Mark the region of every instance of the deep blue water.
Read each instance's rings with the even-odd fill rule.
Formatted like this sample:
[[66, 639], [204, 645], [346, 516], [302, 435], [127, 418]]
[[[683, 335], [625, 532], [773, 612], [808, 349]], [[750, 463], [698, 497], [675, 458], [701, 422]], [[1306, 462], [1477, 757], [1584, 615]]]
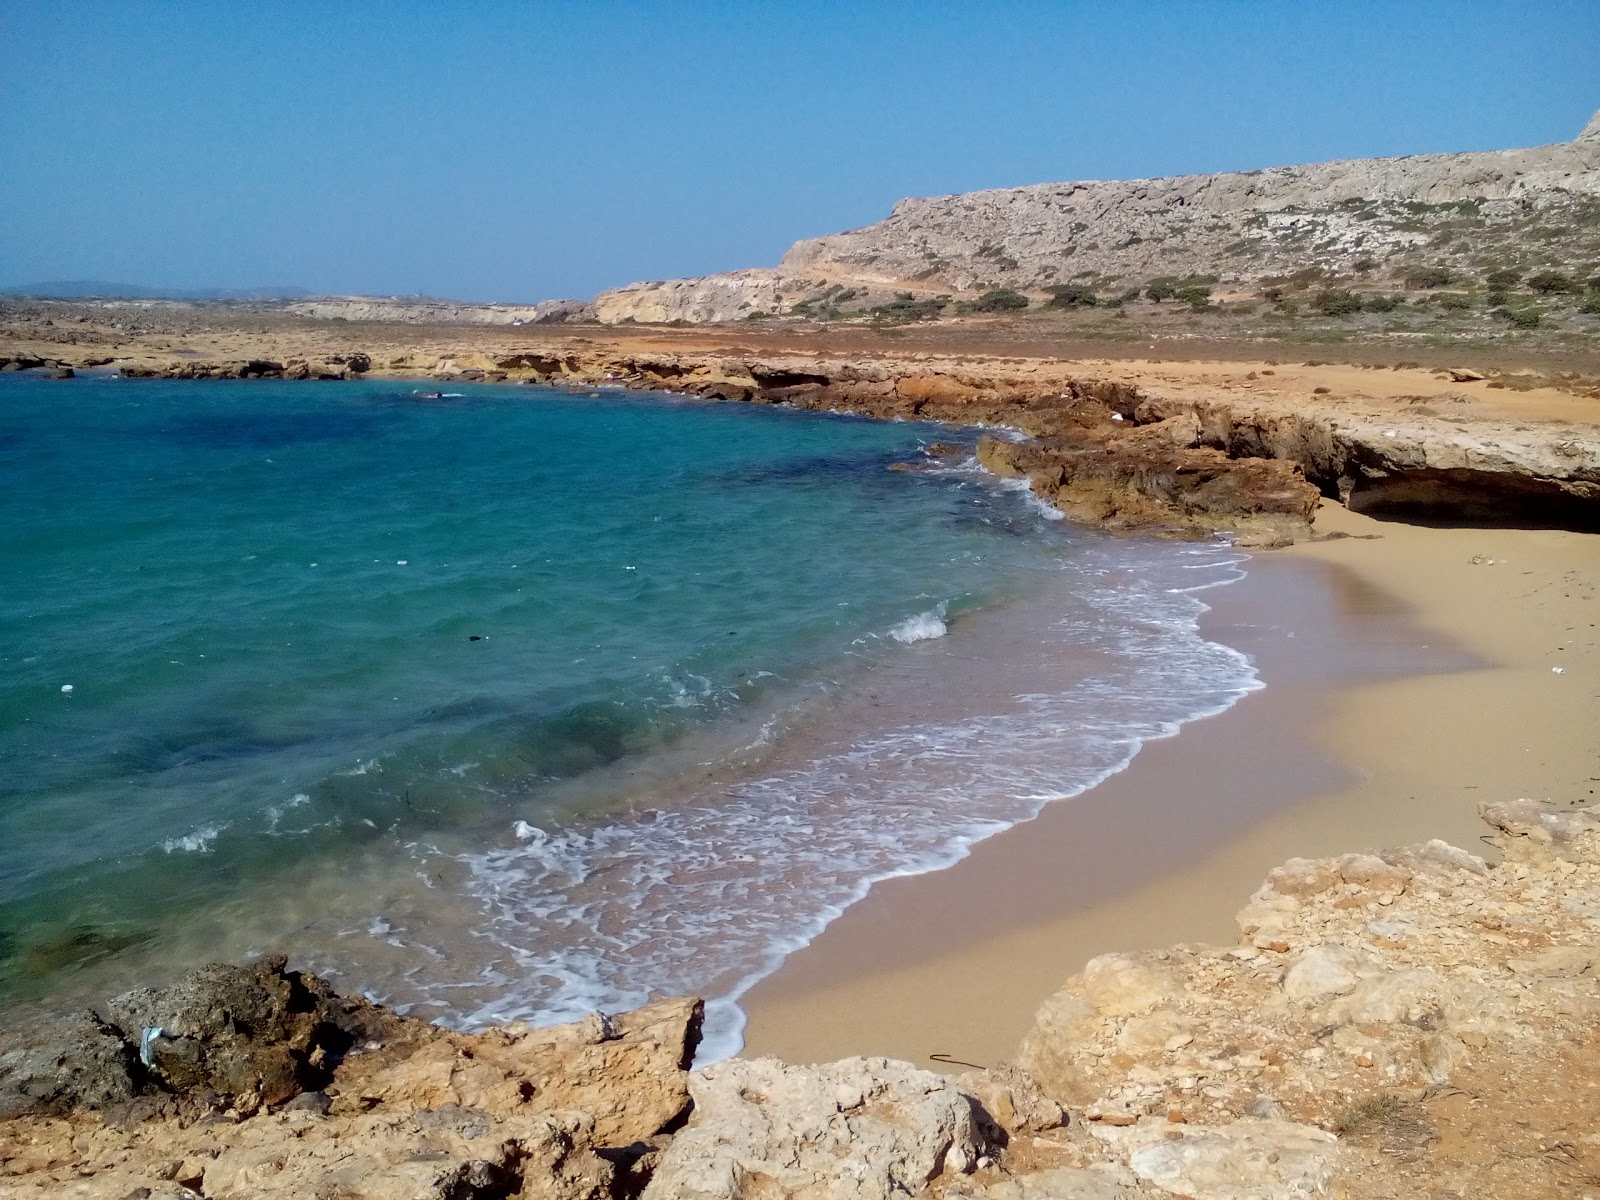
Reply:
[[[1118, 542], [1050, 520], [1027, 496], [966, 466], [931, 465], [919, 447], [974, 436], [949, 429], [611, 391], [596, 399], [544, 388], [466, 387], [454, 398], [425, 402], [404, 385], [0, 379], [0, 990], [38, 995], [91, 968], [110, 975], [283, 944], [389, 997], [459, 1021], [567, 1014], [665, 989], [734, 990], [877, 877], [923, 866], [1116, 768], [1144, 738], [1233, 699], [1253, 678], [1237, 656], [1198, 638], [1186, 586], [1226, 577], [1226, 549]], [[1019, 673], [1035, 672], [1046, 625], [1061, 643], [1045, 677], [1010, 687], [990, 653], [942, 635], [1007, 630]], [[994, 755], [980, 787], [953, 766], [965, 721]], [[1029, 729], [1065, 750], [1053, 761], [1027, 738]]]

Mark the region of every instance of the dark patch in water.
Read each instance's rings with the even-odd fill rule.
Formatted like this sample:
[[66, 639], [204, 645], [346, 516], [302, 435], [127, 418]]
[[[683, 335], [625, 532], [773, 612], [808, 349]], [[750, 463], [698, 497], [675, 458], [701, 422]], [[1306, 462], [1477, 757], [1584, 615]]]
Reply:
[[348, 440], [374, 437], [387, 424], [374, 415], [347, 409], [332, 409], [324, 411], [293, 413], [246, 413], [189, 417], [161, 426], [157, 435], [184, 446], [212, 449], [243, 449], [286, 446], [300, 443]]

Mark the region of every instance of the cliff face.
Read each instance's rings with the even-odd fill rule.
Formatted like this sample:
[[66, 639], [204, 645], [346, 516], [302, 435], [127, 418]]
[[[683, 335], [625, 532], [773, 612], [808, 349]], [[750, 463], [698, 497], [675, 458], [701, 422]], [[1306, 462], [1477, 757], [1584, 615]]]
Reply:
[[1574, 141], [1536, 148], [1340, 161], [1246, 172], [1123, 181], [1067, 182], [900, 201], [885, 221], [858, 230], [798, 242], [775, 269], [635, 285], [602, 294], [595, 304], [600, 321], [727, 321], [824, 301], [829, 291], [959, 293], [992, 287], [1041, 288], [1083, 279], [1105, 286], [1135, 286], [1159, 275], [1209, 274], [1246, 283], [1309, 269], [1373, 277], [1422, 269], [1535, 270], [1592, 262], [1600, 253], [1600, 119], [1599, 113]]

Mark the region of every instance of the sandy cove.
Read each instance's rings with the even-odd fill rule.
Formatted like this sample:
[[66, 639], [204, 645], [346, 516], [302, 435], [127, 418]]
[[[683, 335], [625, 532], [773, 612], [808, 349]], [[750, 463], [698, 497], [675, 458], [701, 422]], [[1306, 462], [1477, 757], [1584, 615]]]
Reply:
[[1433, 529], [1372, 520], [1327, 504], [1317, 528], [1346, 535], [1256, 557], [1245, 582], [1209, 592], [1205, 632], [1254, 655], [1267, 686], [1221, 715], [1190, 724], [1173, 738], [1148, 744], [1128, 769], [1083, 796], [1057, 803], [1036, 820], [977, 845], [970, 857], [946, 871], [885, 882], [749, 995], [748, 1052], [807, 1062], [870, 1050], [933, 1065], [932, 1053], [985, 1065], [1006, 1059], [1032, 1021], [1037, 997], [1094, 954], [1185, 941], [1227, 941], [1238, 902], [1270, 868], [1288, 858], [1392, 846], [1439, 837], [1468, 847], [1483, 833], [1475, 806], [1484, 800], [1525, 797], [1594, 804], [1600, 773], [1600, 536], [1560, 531]]
[[[1325, 503], [1314, 528], [1337, 535], [1257, 557], [1247, 582], [1211, 594], [1210, 635], [1256, 654], [1268, 688], [1146, 750], [1108, 783], [984, 844], [951, 871], [883, 884], [751, 995], [750, 1054], [776, 1052], [796, 1063], [885, 1052], [949, 1072], [988, 1067], [957, 1082], [868, 1060], [817, 1071], [751, 1063], [690, 1076], [696, 1111], [682, 1134], [652, 1132], [635, 1158], [598, 1157], [582, 1122], [510, 1137], [497, 1101], [449, 1082], [394, 1102], [404, 1151], [498, 1164], [475, 1192], [441, 1166], [428, 1192], [411, 1171], [385, 1195], [626, 1195], [652, 1172], [649, 1195], [743, 1195], [763, 1177], [774, 1195], [888, 1195], [898, 1187], [1007, 1200], [1039, 1196], [1379, 1196], [1464, 1187], [1500, 1196], [1567, 1196], [1599, 1177], [1594, 947], [1600, 920], [1600, 829], [1575, 806], [1593, 805], [1600, 772], [1600, 535], [1559, 530], [1437, 528], [1382, 522]], [[1302, 410], [1378, 423], [1404, 416], [1448, 437], [1450, 426], [1535, 434], [1542, 445], [1595, 452], [1596, 401], [1567, 385], [1517, 390], [1430, 370], [1228, 362], [1156, 363], [1102, 357], [1060, 369], [1211, 404], [1268, 380]], [[242, 1159], [187, 1147], [164, 1179], [112, 1132], [81, 1140], [101, 1119], [91, 1114], [6, 1130], [3, 1194], [49, 1195], [74, 1178], [88, 1195], [268, 1195], [313, 1185], [319, 1160], [287, 1158], [262, 1120], [302, 1141], [357, 1134], [274, 1114], [247, 1094], [217, 1110], [251, 1130]], [[193, 1117], [156, 1112], [134, 1140], [192, 1142]], [[1509, 863], [1489, 868], [1449, 850], [1353, 855], [1436, 838]], [[445, 1135], [416, 1113], [477, 1106], [486, 1121]], [[1272, 867], [1284, 862], [1237, 928], [1230, 917]], [[1502, 827], [1491, 849], [1476, 810], [1487, 801]], [[538, 1184], [518, 1165], [551, 1162]], [[1514, 802], [1549, 800], [1546, 814]]]

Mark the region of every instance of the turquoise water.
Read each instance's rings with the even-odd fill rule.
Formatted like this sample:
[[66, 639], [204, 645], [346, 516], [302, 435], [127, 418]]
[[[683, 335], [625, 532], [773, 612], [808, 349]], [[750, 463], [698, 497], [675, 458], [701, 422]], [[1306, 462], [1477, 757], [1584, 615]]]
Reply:
[[[1254, 683], [1239, 657], [1198, 637], [1192, 585], [1226, 578], [1235, 559], [1224, 547], [1135, 544], [1066, 529], [1019, 491], [919, 452], [932, 439], [972, 444], [970, 432], [660, 396], [481, 386], [432, 402], [395, 383], [309, 384], [2, 380], [0, 402], [0, 987], [15, 997], [281, 944], [387, 998], [457, 1022], [571, 1015], [667, 989], [732, 996], [878, 877], [947, 862], [969, 843], [1118, 768], [1145, 738], [1227, 703]], [[983, 757], [982, 783], [962, 764]]]

